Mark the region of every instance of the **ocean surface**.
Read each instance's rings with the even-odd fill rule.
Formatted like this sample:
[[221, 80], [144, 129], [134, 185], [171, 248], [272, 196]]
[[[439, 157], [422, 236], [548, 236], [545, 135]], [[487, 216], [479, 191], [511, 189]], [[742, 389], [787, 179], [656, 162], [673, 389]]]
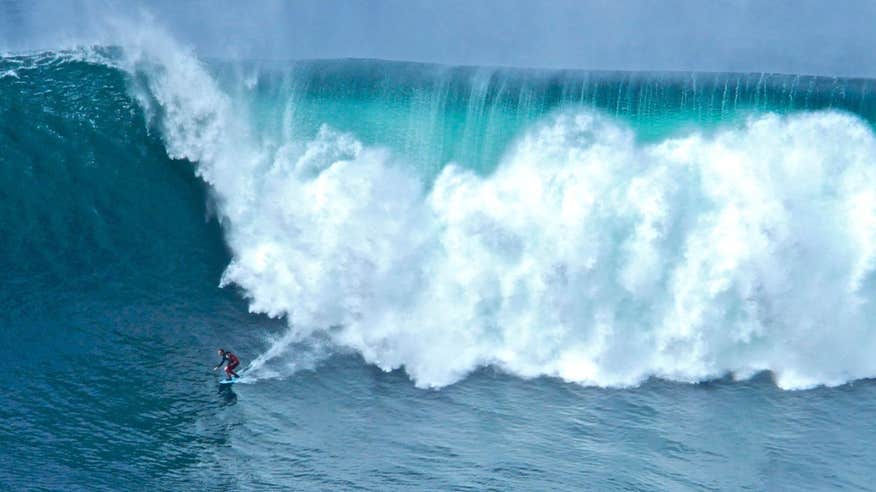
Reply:
[[[0, 57], [0, 346], [4, 355], [0, 436], [0, 487], [12, 490], [874, 490], [876, 418], [876, 81], [776, 74], [590, 72], [442, 66], [370, 60], [280, 62], [203, 60], [165, 38], [145, 38], [123, 45]], [[213, 367], [220, 346], [242, 357], [243, 380], [222, 388]]]

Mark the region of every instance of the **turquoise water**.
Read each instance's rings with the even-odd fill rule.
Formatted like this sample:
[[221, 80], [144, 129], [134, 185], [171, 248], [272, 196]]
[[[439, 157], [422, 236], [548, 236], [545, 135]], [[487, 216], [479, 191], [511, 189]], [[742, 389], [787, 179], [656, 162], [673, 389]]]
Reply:
[[[456, 161], [485, 172], [492, 170], [513, 139], [544, 115], [559, 109], [595, 108], [632, 126], [640, 140], [653, 141], [686, 131], [708, 129], [737, 122], [753, 114], [770, 112], [786, 114], [797, 111], [834, 109], [852, 112], [872, 122], [876, 111], [872, 80], [774, 74], [724, 74], [718, 73], [547, 71], [477, 67], [458, 67], [372, 60], [324, 61], [302, 62], [289, 66], [250, 64], [243, 68], [220, 63], [213, 69], [239, 99], [256, 98], [251, 107], [262, 132], [280, 133], [282, 124], [297, 136], [314, 136], [321, 125], [328, 124], [337, 129], [352, 132], [366, 144], [389, 146], [428, 171], [437, 172], [447, 162]], [[241, 79], [250, 88], [240, 90]]]
[[[371, 61], [320, 61], [283, 65], [204, 63], [182, 55], [124, 49], [94, 54], [52, 54], [0, 59], [0, 338], [8, 356], [0, 432], [0, 483], [10, 490], [281, 489], [441, 490], [868, 489], [876, 427], [872, 424], [876, 338], [871, 327], [876, 220], [873, 81], [783, 75], [557, 72], [432, 66]], [[221, 389], [211, 369], [217, 345], [236, 351], [247, 368], [243, 382]]]

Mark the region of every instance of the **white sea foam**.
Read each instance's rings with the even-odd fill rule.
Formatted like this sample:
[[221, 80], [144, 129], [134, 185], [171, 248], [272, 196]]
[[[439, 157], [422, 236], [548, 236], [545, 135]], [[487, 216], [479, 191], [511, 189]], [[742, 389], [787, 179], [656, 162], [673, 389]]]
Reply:
[[876, 256], [876, 139], [866, 124], [844, 113], [824, 112], [787, 116], [763, 115], [710, 134], [693, 133], [643, 145], [626, 125], [586, 109], [569, 109], [535, 123], [507, 153], [495, 173], [483, 177], [450, 162], [430, 186], [388, 151], [363, 145], [355, 136], [325, 127], [311, 141], [278, 141], [253, 132], [238, 101], [224, 94], [192, 55], [163, 38], [129, 42], [125, 68], [137, 75], [136, 94], [160, 127], [170, 155], [198, 161], [198, 173], [213, 187], [233, 258], [221, 281], [243, 287], [253, 311], [287, 318], [290, 328], [252, 365], [253, 378], [284, 373], [272, 360], [284, 359], [287, 346], [319, 340], [355, 351], [385, 370], [403, 368], [420, 387], [452, 384], [480, 366], [491, 365], [522, 377], [552, 376], [587, 385], [629, 386], [652, 376], [681, 381], [699, 381], [729, 373], [743, 378], [768, 369], [782, 388], [808, 388], [876, 376], [873, 285]]

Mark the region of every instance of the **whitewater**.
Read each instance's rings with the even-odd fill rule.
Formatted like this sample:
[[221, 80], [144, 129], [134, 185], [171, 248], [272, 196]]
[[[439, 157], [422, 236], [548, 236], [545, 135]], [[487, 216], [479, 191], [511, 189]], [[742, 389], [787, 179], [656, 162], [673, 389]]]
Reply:
[[[286, 374], [297, 367], [294, 359], [282, 359], [289, 347], [311, 354], [350, 349], [387, 372], [401, 367], [419, 387], [441, 387], [458, 381], [479, 367], [492, 366], [523, 378], [550, 376], [585, 385], [628, 387], [652, 377], [691, 383], [729, 375], [743, 379], [768, 370], [782, 389], [837, 385], [876, 375], [876, 335], [871, 328], [876, 222], [876, 141], [870, 124], [854, 114], [828, 109], [787, 113], [736, 111], [733, 117], [704, 129], [683, 128], [643, 139], [627, 120], [586, 104], [559, 104], [514, 127], [494, 163], [451, 160], [424, 165], [401, 146], [364, 141], [356, 133], [321, 122], [316, 130], [296, 132], [293, 123], [301, 92], [260, 94], [258, 70], [242, 71], [220, 83], [202, 62], [167, 38], [150, 37], [127, 46], [106, 63], [125, 69], [150, 127], [158, 129], [170, 158], [190, 160], [210, 188], [232, 257], [220, 285], [241, 287], [252, 312], [285, 319], [290, 327], [252, 366], [251, 377]], [[466, 111], [497, 127], [496, 117], [474, 94]], [[433, 119], [418, 123], [420, 133], [428, 132], [445, 100], [423, 102]], [[280, 97], [282, 111], [262, 109]], [[721, 111], [730, 92], [725, 81]]]

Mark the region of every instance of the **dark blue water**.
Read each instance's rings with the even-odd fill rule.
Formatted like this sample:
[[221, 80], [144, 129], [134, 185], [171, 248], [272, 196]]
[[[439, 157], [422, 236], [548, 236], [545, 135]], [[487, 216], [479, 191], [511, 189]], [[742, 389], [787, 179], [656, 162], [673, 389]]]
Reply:
[[[743, 381], [721, 376], [693, 384], [649, 377], [637, 385], [604, 388], [565, 382], [555, 377], [522, 378], [501, 364], [478, 368], [452, 384], [423, 390], [403, 368], [383, 372], [353, 349], [328, 342], [321, 357], [298, 355], [295, 350], [313, 351], [314, 340], [293, 344], [275, 368], [278, 375], [223, 389], [211, 370], [218, 345], [234, 350], [248, 365], [287, 332], [287, 321], [248, 312], [252, 295], [233, 285], [218, 287], [224, 271], [234, 257], [221, 198], [195, 174], [196, 162], [169, 158], [162, 125], [149, 124], [131, 89], [137, 85], [126, 72], [88, 63], [27, 57], [2, 59], [0, 72], [15, 71], [0, 78], [0, 343], [5, 359], [0, 410], [0, 485], [9, 490], [583, 490], [873, 490], [876, 384], [853, 376], [844, 385], [796, 391], [781, 390], [768, 372]], [[501, 152], [469, 143], [435, 149], [435, 154], [475, 160]], [[523, 127], [495, 113], [485, 125], [495, 132], [494, 147]], [[304, 105], [307, 122], [323, 98], [343, 99], [320, 91]], [[346, 119], [353, 127], [366, 110]], [[396, 145], [398, 134], [390, 132], [386, 145]], [[380, 97], [408, 104], [384, 91]], [[282, 371], [284, 363], [307, 369]], [[464, 116], [454, 108], [446, 121]], [[326, 119], [340, 118], [330, 107]], [[547, 106], [563, 104], [558, 95]], [[366, 106], [381, 103], [365, 96]]]

